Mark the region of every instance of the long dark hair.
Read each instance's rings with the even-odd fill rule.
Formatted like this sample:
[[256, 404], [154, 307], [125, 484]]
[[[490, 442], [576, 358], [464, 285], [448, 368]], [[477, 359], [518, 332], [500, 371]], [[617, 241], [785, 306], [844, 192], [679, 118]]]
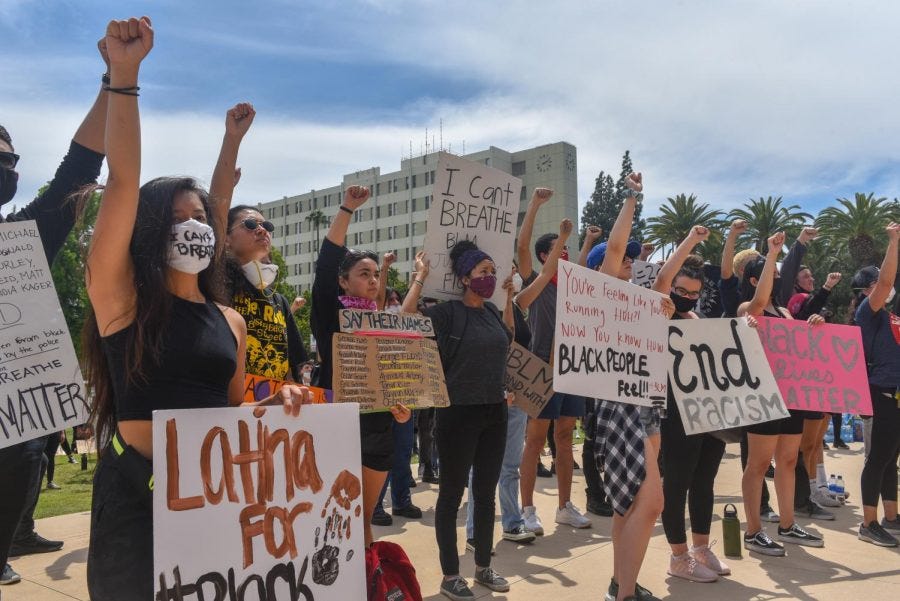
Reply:
[[690, 254], [685, 259], [680, 269], [673, 280], [673, 281], [679, 277], [685, 277], [691, 279], [699, 280], [702, 285], [705, 281], [704, 264], [704, 260], [701, 256], [694, 254]]
[[[126, 336], [124, 346], [125, 381], [130, 384], [134, 382], [146, 382], [146, 368], [159, 364], [165, 335], [168, 330], [173, 301], [166, 284], [174, 199], [179, 193], [194, 192], [199, 196], [207, 215], [207, 221], [216, 234], [216, 250], [208, 267], [198, 275], [199, 290], [210, 301], [223, 303], [221, 246], [225, 236], [215, 222], [215, 215], [210, 209], [208, 194], [192, 177], [161, 177], [149, 181], [140, 188], [137, 212], [129, 250], [133, 265], [133, 284], [135, 291], [135, 315], [133, 323], [126, 327], [120, 335]], [[84, 352], [84, 373], [89, 393], [92, 397], [91, 419], [95, 424], [98, 448], [103, 449], [114, 434], [116, 426], [113, 380], [101, 343], [101, 337], [95, 315], [91, 308], [86, 318], [82, 334], [82, 345]]]
[[[240, 286], [246, 278], [243, 272], [242, 267], [237, 260], [230, 252], [226, 252], [224, 264], [224, 290], [227, 297], [227, 304], [233, 307], [233, 297]], [[235, 205], [230, 208], [227, 215], [227, 222], [224, 234], [226, 237], [238, 221], [240, 214], [246, 211], [260, 211], [256, 208], [248, 205]]]
[[[755, 278], [759, 281], [766, 262], [766, 257], [759, 255], [747, 263], [744, 269], [743, 276], [741, 280], [739, 292], [740, 302], [748, 302], [752, 300], [755, 294], [756, 287], [750, 281], [751, 277]], [[779, 295], [776, 288], [779, 279], [773, 273], [773, 286], [770, 300], [774, 308], [780, 311], [782, 307], [779, 300]]]

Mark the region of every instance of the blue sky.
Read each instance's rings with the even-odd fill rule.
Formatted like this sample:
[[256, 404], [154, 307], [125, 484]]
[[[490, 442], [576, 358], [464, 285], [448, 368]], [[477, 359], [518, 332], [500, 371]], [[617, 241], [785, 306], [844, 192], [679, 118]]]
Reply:
[[419, 152], [426, 128], [434, 133], [443, 118], [445, 146], [473, 151], [493, 144], [511, 150], [565, 139], [578, 147], [579, 200], [586, 201], [600, 169], [618, 174], [620, 156], [627, 147], [647, 183], [647, 215], [666, 197], [684, 192], [725, 210], [753, 197], [779, 195], [813, 212], [835, 199], [859, 191], [900, 197], [900, 115], [895, 107], [900, 85], [893, 73], [900, 45], [892, 28], [900, 19], [900, 8], [876, 2], [779, 1], [745, 2], [579, 2], [287, 1], [185, 1], [0, 0], [0, 39], [4, 39], [4, 59], [0, 67], [0, 122], [9, 127], [20, 155], [21, 194], [29, 194], [51, 175], [75, 127], [92, 100], [102, 67], [94, 46], [109, 19], [149, 13], [155, 23], [156, 43], [141, 72], [145, 177], [182, 172], [208, 179], [216, 155], [225, 110], [240, 99], [254, 102], [259, 116], [240, 153], [244, 175], [237, 198], [244, 202], [266, 201], [337, 183], [344, 173], [379, 164], [384, 172], [397, 170], [402, 153]]

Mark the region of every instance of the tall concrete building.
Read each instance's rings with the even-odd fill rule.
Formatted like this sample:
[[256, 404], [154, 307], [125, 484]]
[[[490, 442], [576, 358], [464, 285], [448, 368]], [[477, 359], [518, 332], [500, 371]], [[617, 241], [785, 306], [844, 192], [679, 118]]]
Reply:
[[[259, 204], [263, 216], [274, 223], [273, 244], [283, 255], [288, 271], [287, 282], [301, 292], [311, 289], [317, 252], [332, 219], [338, 210], [345, 188], [352, 185], [364, 185], [370, 188], [372, 196], [363, 207], [355, 212], [347, 235], [347, 245], [352, 248], [374, 251], [380, 255], [390, 251], [397, 252], [398, 260], [394, 265], [405, 282], [414, 266], [415, 253], [422, 248], [427, 225], [428, 210], [433, 197], [433, 186], [438, 152], [401, 160], [401, 170], [382, 174], [379, 166], [345, 175], [339, 185]], [[483, 163], [521, 178], [523, 183], [518, 221], [520, 226], [535, 187], [551, 187], [555, 195], [539, 212], [534, 230], [535, 238], [545, 232], [558, 232], [559, 222], [567, 217], [577, 224], [578, 217], [576, 148], [568, 142], [559, 142], [511, 152], [493, 146], [486, 150], [464, 155], [466, 159]]]

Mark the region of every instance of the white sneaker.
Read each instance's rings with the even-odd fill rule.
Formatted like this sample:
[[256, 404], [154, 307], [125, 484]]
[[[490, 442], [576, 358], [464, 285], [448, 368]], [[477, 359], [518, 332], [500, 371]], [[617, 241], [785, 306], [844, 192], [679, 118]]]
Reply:
[[717, 573], [696, 560], [689, 552], [677, 557], [671, 554], [670, 561], [670, 565], [668, 571], [669, 575], [695, 582], [706, 583], [714, 582], [719, 579]]
[[838, 498], [828, 491], [828, 488], [824, 486], [820, 486], [810, 494], [810, 500], [822, 507], [840, 507], [842, 504]]
[[531, 531], [536, 535], [541, 536], [545, 533], [540, 519], [536, 513], [536, 509], [533, 505], [527, 507], [523, 507], [522, 513], [525, 529]]
[[715, 555], [708, 544], [699, 546], [692, 546], [690, 552], [691, 556], [700, 564], [708, 568], [712, 571], [721, 576], [726, 576], [731, 574], [730, 568]]
[[556, 517], [556, 523], [568, 525], [578, 528], [590, 528], [592, 524], [591, 520], [583, 515], [578, 508], [568, 501], [563, 508], [557, 510]]

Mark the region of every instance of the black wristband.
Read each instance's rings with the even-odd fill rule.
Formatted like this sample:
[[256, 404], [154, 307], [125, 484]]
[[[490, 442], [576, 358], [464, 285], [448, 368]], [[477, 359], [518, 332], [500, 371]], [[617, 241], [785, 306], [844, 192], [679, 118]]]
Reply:
[[353, 215], [355, 211], [343, 205], [342, 205], [338, 208], [341, 210], [346, 212], [351, 215]]
[[114, 88], [108, 85], [104, 85], [102, 89], [109, 92], [125, 95], [134, 96], [139, 96], [138, 92], [141, 88], [137, 86], [121, 88]]
[[107, 71], [106, 73], [102, 74], [101, 80], [102, 82], [105, 86], [109, 86], [111, 82], [110, 75]]

